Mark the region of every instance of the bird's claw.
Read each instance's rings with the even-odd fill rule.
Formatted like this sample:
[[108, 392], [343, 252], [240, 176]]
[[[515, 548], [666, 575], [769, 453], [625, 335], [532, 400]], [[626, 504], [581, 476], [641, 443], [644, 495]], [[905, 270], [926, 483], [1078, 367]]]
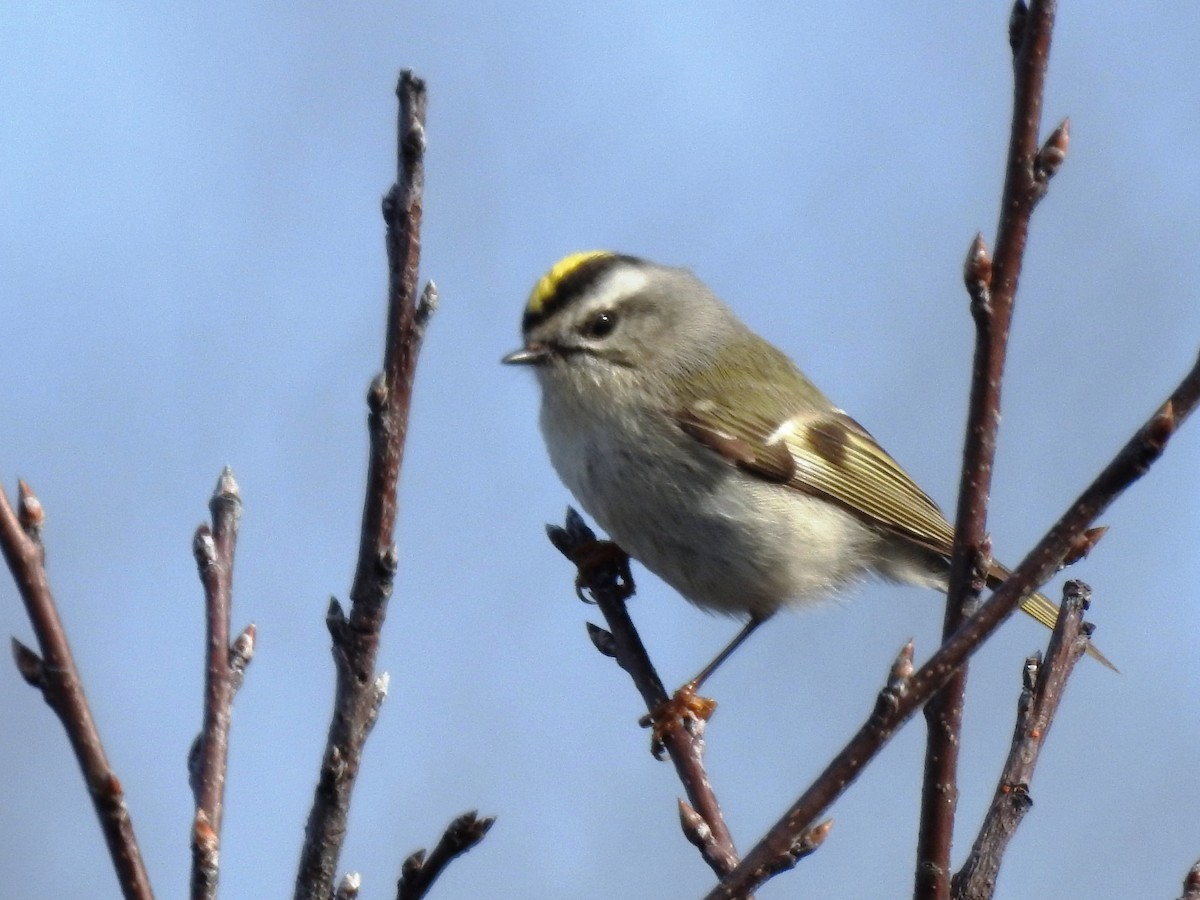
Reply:
[[577, 567], [575, 586], [576, 593], [580, 600], [590, 603], [594, 601], [585, 596], [585, 590], [591, 590], [596, 583], [610, 579], [632, 591], [632, 582], [628, 554], [613, 541], [605, 540], [593, 540], [581, 544], [572, 549], [569, 558]]
[[716, 700], [697, 695], [695, 682], [690, 682], [676, 691], [674, 695], [638, 721], [640, 726], [651, 728], [651, 749], [656, 758], [661, 759], [666, 737], [679, 727], [690, 728], [694, 722], [705, 722], [711, 717], [717, 706]]

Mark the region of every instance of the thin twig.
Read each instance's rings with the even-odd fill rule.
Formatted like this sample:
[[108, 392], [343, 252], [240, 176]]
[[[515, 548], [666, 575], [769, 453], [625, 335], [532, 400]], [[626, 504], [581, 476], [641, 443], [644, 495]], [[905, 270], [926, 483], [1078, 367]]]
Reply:
[[1023, 668], [1023, 685], [1012, 743], [991, 804], [967, 860], [952, 881], [952, 896], [957, 900], [991, 900], [1003, 853], [1032, 802], [1029, 790], [1040, 751], [1044, 745], [1070, 674], [1090, 643], [1091, 626], [1082, 620], [1092, 592], [1083, 582], [1072, 580], [1064, 586], [1061, 610], [1044, 658], [1030, 657]]
[[708, 900], [728, 900], [743, 897], [773, 874], [769, 867], [852, 782], [902, 725], [1015, 610], [1020, 602], [1058, 570], [1084, 530], [1131, 484], [1143, 475], [1163, 452], [1168, 441], [1200, 401], [1200, 359], [1166, 401], [1135, 434], [1052, 527], [1005, 582], [899, 690], [883, 690], [871, 716], [819, 776], [731, 873], [707, 895]]
[[374, 674], [380, 635], [399, 557], [393, 539], [397, 505], [396, 492], [406, 439], [416, 364], [426, 327], [436, 303], [436, 291], [431, 283], [417, 297], [424, 176], [426, 91], [424, 82], [407, 70], [402, 73], [396, 90], [399, 99], [397, 180], [383, 200], [389, 273], [388, 308], [383, 369], [368, 390], [370, 451], [358, 559], [350, 594], [351, 605], [348, 617], [333, 599], [326, 620], [332, 636], [337, 679], [334, 709], [299, 864], [294, 895], [297, 900], [325, 900], [332, 894], [335, 872], [346, 831], [351, 794], [359, 770], [363, 746], [386, 693], [386, 683]]
[[206, 650], [203, 722], [196, 749], [189, 762], [196, 809], [192, 837], [192, 855], [191, 896], [196, 900], [210, 900], [217, 895], [219, 849], [233, 696], [243, 674], [233, 669], [234, 650], [230, 640], [233, 565], [242, 506], [239, 488], [228, 465], [222, 472], [210, 501], [211, 527], [205, 523], [198, 528], [192, 545], [205, 597], [206, 621]]
[[[579, 566], [580, 588], [588, 592], [606, 620], [608, 632], [591, 625], [589, 632], [598, 649], [610, 656], [629, 674], [649, 711], [653, 712], [668, 701], [668, 695], [650, 659], [626, 608], [626, 602], [634, 588], [628, 573], [628, 557], [623, 554], [611, 565], [581, 565], [587, 547], [596, 545], [596, 536], [575, 510], [568, 508], [565, 527], [549, 526], [547, 531], [556, 548]], [[689, 809], [702, 820], [706, 829], [689, 828], [689, 820], [684, 820], [684, 835], [701, 849], [702, 856], [719, 878], [731, 872], [738, 863], [736, 848], [703, 764], [703, 720], [688, 719], [688, 727], [667, 728], [662, 737], [662, 746], [672, 761], [690, 803]]]
[[[1038, 142], [1044, 84], [1055, 10], [1055, 0], [1035, 0], [1027, 11], [1019, 0], [1010, 22], [1009, 40], [1014, 52], [1014, 101], [1005, 182], [1002, 194], [994, 260], [988, 260], [980, 236], [974, 242], [965, 271], [977, 336], [956, 518], [955, 550], [952, 558], [942, 640], [950, 637], [977, 605], [990, 563], [986, 521], [1001, 404], [1001, 389], [1014, 301], [1033, 209], [1045, 193], [1048, 180], [1060, 163], [1040, 167]], [[947, 900], [950, 890], [950, 856], [958, 792], [957, 771], [964, 700], [968, 670], [964, 664], [926, 706], [927, 738], [914, 893], [916, 900]]]
[[153, 897], [119, 779], [108, 763], [99, 733], [91, 714], [49, 583], [41, 537], [44, 514], [40, 503], [27, 484], [19, 482], [18, 511], [12, 508], [4, 491], [0, 487], [0, 547], [21, 596], [37, 641], [41, 656], [14, 639], [12, 645], [18, 669], [27, 682], [37, 689], [62, 723], [80, 767], [102, 829], [123, 895], [130, 900], [148, 900]]
[[396, 900], [418, 900], [425, 897], [434, 882], [453, 859], [469, 851], [483, 839], [494, 823], [495, 817], [479, 817], [477, 811], [472, 810], [458, 817], [449, 824], [431, 853], [427, 855], [423, 849], [416, 851], [405, 860], [397, 887]]

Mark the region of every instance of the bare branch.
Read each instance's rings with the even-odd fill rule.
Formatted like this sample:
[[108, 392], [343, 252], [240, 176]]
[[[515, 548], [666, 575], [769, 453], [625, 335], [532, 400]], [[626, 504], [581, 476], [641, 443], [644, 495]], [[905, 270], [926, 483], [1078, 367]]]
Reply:
[[202, 729], [188, 761], [189, 777], [195, 796], [196, 811], [192, 837], [193, 864], [191, 882], [192, 897], [196, 900], [217, 897], [219, 848], [233, 696], [242, 679], [248, 652], [252, 653], [252, 640], [242, 642], [240, 668], [236, 673], [233, 664], [235, 650], [230, 641], [233, 563], [242, 507], [239, 488], [228, 465], [222, 472], [209, 503], [212, 524], [199, 526], [192, 544], [205, 597], [206, 625], [205, 681]]
[[908, 681], [901, 692], [883, 691], [872, 715], [820, 775], [729, 875], [707, 895], [708, 900], [726, 900], [744, 896], [771, 875], [768, 863], [780, 856], [859, 775], [895, 732], [1014, 611], [1021, 600], [1056, 571], [1079, 536], [1128, 486], [1142, 476], [1162, 453], [1168, 441], [1200, 401], [1200, 359], [1166, 400], [1050, 529], [1005, 582]]
[[479, 817], [477, 811], [472, 810], [458, 817], [448, 825], [434, 850], [426, 856], [424, 849], [412, 853], [405, 861], [397, 887], [396, 900], [419, 900], [425, 896], [436, 879], [453, 859], [469, 851], [483, 839], [494, 823], [495, 817]]
[[[1001, 404], [1001, 389], [1014, 302], [1032, 211], [1065, 157], [1067, 141], [1066, 122], [1055, 131], [1046, 147], [1039, 151], [1038, 140], [1044, 84], [1055, 10], [1055, 0], [1035, 0], [1028, 12], [1020, 1], [1011, 18], [1009, 38], [1014, 54], [1015, 90], [1005, 184], [1003, 189], [994, 258], [989, 259], [980, 236], [975, 237], [964, 273], [977, 332], [955, 528], [955, 550], [952, 558], [942, 640], [949, 638], [976, 607], [988, 567], [978, 562], [988, 554], [986, 521]], [[957, 772], [963, 709], [968, 670], [963, 665], [926, 707], [927, 738], [914, 896], [918, 900], [947, 900], [950, 890], [950, 856], [958, 795]]]
[[19, 482], [18, 511], [12, 508], [4, 491], [0, 487], [0, 547], [24, 603], [40, 650], [40, 655], [14, 640], [13, 653], [22, 677], [41, 692], [43, 699], [60, 719], [79, 764], [111, 857], [123, 895], [131, 900], [147, 900], [153, 896], [118, 777], [110, 767], [86, 697], [48, 581], [41, 538], [45, 511], [27, 484]]
[[294, 895], [297, 900], [325, 900], [330, 895], [346, 829], [351, 794], [360, 766], [363, 747], [386, 693], [387, 679], [374, 673], [380, 637], [399, 556], [393, 541], [397, 504], [396, 492], [405, 447], [416, 366], [426, 327], [437, 305], [436, 288], [429, 282], [418, 297], [420, 231], [423, 207], [426, 94], [424, 82], [405, 69], [396, 88], [399, 100], [397, 179], [383, 200], [389, 273], [387, 328], [382, 372], [373, 380], [368, 392], [370, 452], [358, 558], [351, 590], [349, 616], [332, 600], [326, 619], [332, 638], [337, 679], [335, 704], [298, 868]]
[[[548, 526], [547, 532], [554, 546], [579, 567], [577, 589], [588, 591], [606, 620], [608, 631], [590, 625], [589, 632], [593, 642], [604, 655], [613, 657], [631, 677], [650, 713], [660, 708], [669, 698], [626, 609], [626, 601], [635, 591], [628, 567], [628, 557], [613, 544], [601, 544], [616, 550], [599, 565], [585, 562], [595, 559], [596, 536], [574, 509], [568, 508], [564, 527]], [[663, 749], [670, 756], [690, 803], [689, 809], [700, 818], [708, 829], [702, 845], [691, 838], [700, 832], [693, 828], [688, 838], [701, 849], [703, 858], [719, 877], [731, 872], [738, 862], [736, 849], [703, 764], [703, 720], [688, 719], [688, 727], [669, 728], [662, 735], [662, 748], [654, 747], [656, 757]]]
[[1012, 836], [1032, 803], [1029, 790], [1040, 751], [1045, 742], [1068, 678], [1089, 644], [1091, 627], [1082, 619], [1090, 600], [1091, 590], [1080, 581], [1070, 581], [1064, 587], [1061, 611], [1048, 645], [1045, 660], [1032, 656], [1023, 667], [1023, 685], [1012, 744], [992, 801], [968, 859], [953, 879], [952, 889], [954, 900], [987, 900], [993, 896], [1001, 858]]

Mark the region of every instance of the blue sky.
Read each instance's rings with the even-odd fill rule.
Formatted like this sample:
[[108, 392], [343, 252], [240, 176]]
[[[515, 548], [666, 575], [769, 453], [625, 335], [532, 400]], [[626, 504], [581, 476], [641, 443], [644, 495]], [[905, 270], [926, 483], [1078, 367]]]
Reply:
[[[1011, 94], [1005, 3], [952, 4], [922, 15], [900, 5], [556, 4], [53, 4], [16, 1], [0, 9], [0, 330], [0, 478], [10, 494], [23, 476], [46, 505], [50, 576], [160, 896], [185, 890], [191, 805], [183, 762], [200, 720], [202, 601], [189, 546], [222, 465], [232, 465], [246, 501], [235, 578], [235, 623], [257, 622], [260, 648], [236, 703], [222, 860], [225, 897], [288, 897], [329, 713], [333, 676], [323, 618], [330, 594], [344, 598], [353, 568], [366, 448], [364, 391], [381, 358], [385, 271], [379, 201], [394, 175], [394, 78], [410, 66], [430, 83], [424, 268], [443, 298], [422, 357], [401, 498], [399, 578], [380, 660], [393, 685], [365, 760], [342, 866], [365, 874], [364, 896], [389, 896], [402, 859], [469, 807], [500, 817], [487, 842], [449, 871], [434, 896], [697, 897], [712, 877], [676, 828], [674, 773], [650, 758], [629, 680], [589, 645], [568, 569], [541, 531], [570, 502], [541, 449], [532, 379], [497, 364], [516, 345], [521, 304], [536, 277], [565, 252], [606, 246], [693, 268], [872, 432], [945, 508], [953, 508], [972, 338], [960, 262], [976, 230], [993, 240]], [[1200, 11], [1189, 5], [1062, 4], [1047, 90], [1046, 125], [1072, 117], [1071, 155], [1036, 215], [1017, 308], [990, 522], [998, 555], [1014, 564], [1192, 364], [1199, 341], [1200, 80], [1194, 58]], [[1074, 678], [1032, 789], [1036, 804], [1008, 854], [998, 896], [1172, 897], [1200, 850], [1199, 600], [1200, 425], [1191, 424], [1152, 472], [1104, 516], [1111, 533], [1075, 574], [1094, 585], [1096, 640], [1124, 674], [1085, 663]], [[776, 618], [709, 685], [721, 705], [708, 730], [710, 772], [740, 847], [750, 847], [866, 715], [894, 652], [912, 635], [920, 659], [936, 644], [942, 609], [935, 594], [868, 584], [848, 602]], [[57, 721], [11, 669], [1, 680], [1, 872], [43, 896], [111, 896], [114, 888], [101, 839]], [[906, 729], [832, 811], [837, 824], [823, 849], [759, 896], [908, 896], [923, 740], [919, 725]], [[976, 660], [967, 714], [957, 860], [966, 851], [1008, 744], [1022, 659], [1046, 640], [1034, 623], [1013, 620]], [[737, 626], [691, 608], [643, 571], [632, 610], [666, 682], [682, 682]], [[9, 577], [0, 577], [2, 632], [32, 639]]]

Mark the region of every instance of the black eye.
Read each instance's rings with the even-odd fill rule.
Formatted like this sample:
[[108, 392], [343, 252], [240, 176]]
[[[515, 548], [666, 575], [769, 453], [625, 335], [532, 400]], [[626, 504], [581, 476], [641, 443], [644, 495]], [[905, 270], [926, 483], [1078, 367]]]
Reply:
[[581, 328], [581, 333], [586, 337], [593, 339], [602, 339], [612, 334], [618, 323], [618, 318], [615, 312], [608, 310], [602, 310], [595, 313], [584, 322]]

